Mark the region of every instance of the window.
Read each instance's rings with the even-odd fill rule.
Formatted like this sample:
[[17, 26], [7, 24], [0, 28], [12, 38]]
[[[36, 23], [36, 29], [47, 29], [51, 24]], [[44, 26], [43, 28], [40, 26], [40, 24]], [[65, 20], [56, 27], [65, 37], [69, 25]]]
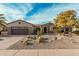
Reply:
[[18, 23], [21, 24], [21, 22]]

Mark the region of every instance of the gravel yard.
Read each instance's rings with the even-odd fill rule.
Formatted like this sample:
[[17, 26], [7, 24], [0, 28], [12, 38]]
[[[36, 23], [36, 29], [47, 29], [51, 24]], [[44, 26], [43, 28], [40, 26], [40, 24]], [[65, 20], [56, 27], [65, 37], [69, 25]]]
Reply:
[[[33, 38], [31, 38], [33, 39], [28, 41], [29, 42], [31, 43], [24, 43], [23, 45], [23, 42], [27, 42], [28, 39], [28, 38], [20, 40], [14, 44], [9, 47], [8, 49], [79, 49], [79, 36], [78, 36], [75, 34], [70, 34], [72, 35], [68, 34], [64, 35], [60, 34], [62, 35], [58, 34], [53, 34], [55, 35], [43, 35], [40, 37], [44, 38], [48, 38], [46, 40], [42, 40], [42, 38], [38, 45], [37, 44], [35, 39]], [[33, 37], [35, 36], [31, 36]]]

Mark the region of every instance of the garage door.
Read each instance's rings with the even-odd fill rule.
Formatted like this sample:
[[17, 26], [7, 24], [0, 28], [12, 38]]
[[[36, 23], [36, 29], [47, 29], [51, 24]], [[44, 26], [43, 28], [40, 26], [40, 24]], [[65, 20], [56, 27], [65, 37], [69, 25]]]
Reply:
[[14, 35], [27, 35], [28, 33], [28, 29], [11, 29], [11, 34]]

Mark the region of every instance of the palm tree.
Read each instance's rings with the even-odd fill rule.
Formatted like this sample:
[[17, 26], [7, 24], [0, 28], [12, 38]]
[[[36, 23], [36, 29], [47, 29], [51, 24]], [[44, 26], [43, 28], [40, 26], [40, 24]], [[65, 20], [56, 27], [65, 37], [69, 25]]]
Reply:
[[4, 16], [3, 18], [3, 14], [0, 14], [0, 33], [1, 35], [1, 30], [2, 32], [3, 28], [6, 28], [6, 21], [5, 23], [6, 20]]

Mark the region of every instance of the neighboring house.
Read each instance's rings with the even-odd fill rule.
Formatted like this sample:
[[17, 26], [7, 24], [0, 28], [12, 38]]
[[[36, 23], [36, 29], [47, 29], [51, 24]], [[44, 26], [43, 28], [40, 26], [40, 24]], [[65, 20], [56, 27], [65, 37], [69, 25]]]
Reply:
[[43, 29], [43, 33], [48, 33], [52, 32], [53, 26], [53, 24], [52, 23], [48, 23], [43, 25], [38, 25], [40, 26], [32, 24], [24, 21], [22, 20], [16, 20], [18, 21], [14, 21], [7, 24], [7, 29], [8, 35], [24, 35], [35, 34], [36, 32], [37, 27], [38, 28], [42, 28]]
[[73, 25], [72, 31], [79, 31], [79, 21], [75, 21], [77, 22]]
[[72, 32], [72, 28], [67, 26], [65, 26], [61, 28], [61, 33], [64, 33], [69, 34], [67, 33]]

